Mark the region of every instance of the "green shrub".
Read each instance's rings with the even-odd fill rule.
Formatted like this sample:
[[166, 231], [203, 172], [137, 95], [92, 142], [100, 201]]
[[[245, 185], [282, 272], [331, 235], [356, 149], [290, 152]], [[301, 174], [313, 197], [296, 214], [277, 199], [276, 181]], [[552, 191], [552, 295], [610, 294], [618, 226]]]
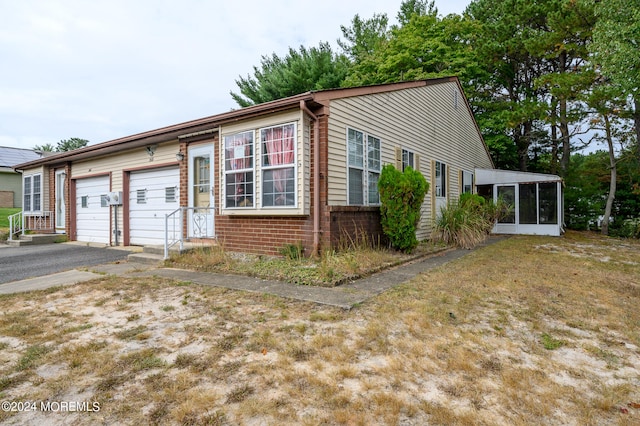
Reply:
[[446, 207], [442, 208], [439, 215], [435, 220], [432, 233], [432, 239], [460, 247], [470, 249], [483, 242], [491, 232], [496, 221], [501, 217], [509, 212], [510, 208], [500, 199], [496, 204], [476, 194], [465, 193], [460, 196], [459, 200], [448, 203]]
[[393, 247], [404, 252], [410, 252], [419, 244], [415, 234], [420, 217], [422, 204], [429, 185], [421, 173], [408, 166], [402, 173], [390, 164], [383, 167], [378, 183], [381, 206], [381, 223], [383, 231], [390, 241]]
[[623, 222], [621, 227], [616, 230], [616, 235], [620, 237], [627, 238], [640, 238], [640, 217], [636, 218], [626, 219]]

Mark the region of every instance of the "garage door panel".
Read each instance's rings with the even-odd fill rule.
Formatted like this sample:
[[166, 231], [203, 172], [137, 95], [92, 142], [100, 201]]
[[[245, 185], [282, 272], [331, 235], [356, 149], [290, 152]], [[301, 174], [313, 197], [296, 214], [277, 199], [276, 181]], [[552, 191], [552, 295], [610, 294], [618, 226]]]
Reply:
[[103, 198], [108, 192], [109, 188], [109, 176], [103, 176], [101, 177], [86, 178], [76, 180], [76, 241], [91, 242], [109, 244], [110, 240], [110, 210], [108, 205]]
[[130, 205], [129, 222], [130, 244], [137, 245], [160, 245], [164, 243], [165, 214], [175, 211], [179, 206], [178, 186], [179, 182], [179, 168], [157, 170], [131, 173], [130, 180], [129, 207]]

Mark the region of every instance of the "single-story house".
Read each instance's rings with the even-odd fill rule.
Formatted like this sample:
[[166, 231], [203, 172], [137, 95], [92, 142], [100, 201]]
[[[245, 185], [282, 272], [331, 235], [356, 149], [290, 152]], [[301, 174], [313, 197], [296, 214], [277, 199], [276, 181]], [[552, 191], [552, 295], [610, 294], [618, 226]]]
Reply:
[[[377, 182], [383, 165], [391, 163], [400, 168], [410, 166], [420, 171], [432, 185], [423, 205], [417, 238], [429, 238], [433, 214], [461, 193], [475, 190], [477, 169], [492, 170], [494, 166], [457, 77], [442, 78], [362, 87], [314, 91], [113, 140], [21, 164], [25, 184], [24, 211], [33, 214], [51, 214], [55, 219], [54, 231], [68, 234], [69, 239], [111, 245], [157, 245], [176, 238], [196, 240], [216, 239], [229, 250], [275, 255], [286, 244], [302, 244], [307, 254], [338, 244], [342, 238], [363, 232], [375, 237], [381, 235]], [[41, 181], [41, 190], [29, 189]]]
[[16, 165], [41, 158], [44, 154], [40, 151], [10, 147], [0, 147], [0, 207], [7, 208], [18, 208], [22, 206], [22, 175], [14, 169]]

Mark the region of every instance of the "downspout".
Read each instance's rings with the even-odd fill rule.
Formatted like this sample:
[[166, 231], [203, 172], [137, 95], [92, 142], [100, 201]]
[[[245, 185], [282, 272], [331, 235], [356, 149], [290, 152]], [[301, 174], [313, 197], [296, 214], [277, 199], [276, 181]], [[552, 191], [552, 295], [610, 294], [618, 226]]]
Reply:
[[313, 197], [313, 255], [317, 255], [319, 252], [320, 217], [320, 173], [319, 169], [320, 165], [319, 143], [320, 139], [319, 134], [319, 118], [309, 110], [304, 100], [300, 100], [300, 108], [314, 120], [314, 152], [313, 159], [314, 171], [313, 176], [314, 180]]

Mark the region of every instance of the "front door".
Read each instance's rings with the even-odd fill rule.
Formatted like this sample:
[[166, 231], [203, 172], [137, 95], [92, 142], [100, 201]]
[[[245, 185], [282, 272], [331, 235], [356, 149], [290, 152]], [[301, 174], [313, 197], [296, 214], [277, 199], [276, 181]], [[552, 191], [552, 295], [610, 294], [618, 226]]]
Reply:
[[213, 145], [204, 145], [199, 147], [193, 147], [189, 149], [189, 189], [188, 230], [190, 238], [207, 238], [214, 237], [214, 199], [213, 170], [212, 166], [213, 162]]
[[66, 174], [64, 170], [58, 170], [55, 174], [55, 229], [56, 233], [66, 233], [66, 227], [65, 220], [66, 218], [66, 201], [65, 196], [66, 178]]

